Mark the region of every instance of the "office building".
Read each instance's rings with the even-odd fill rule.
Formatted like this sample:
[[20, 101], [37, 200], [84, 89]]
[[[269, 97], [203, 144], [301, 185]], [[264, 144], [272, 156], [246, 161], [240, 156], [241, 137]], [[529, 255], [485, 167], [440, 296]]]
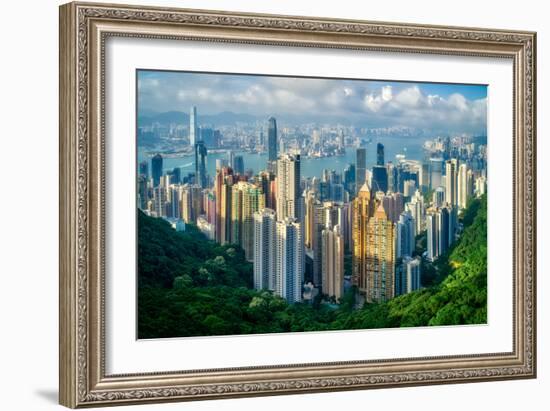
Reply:
[[163, 158], [161, 154], [157, 154], [151, 158], [151, 168], [152, 174], [153, 184], [154, 188], [160, 184], [160, 179], [163, 174]]
[[198, 141], [195, 145], [195, 168], [196, 184], [203, 188], [207, 187], [208, 179], [206, 172], [206, 163], [207, 149], [203, 141]]
[[190, 109], [189, 122], [190, 120], [189, 129], [189, 143], [192, 148], [196, 146], [194, 145], [200, 140], [198, 123], [197, 120], [197, 108], [193, 105]]
[[382, 165], [377, 165], [372, 168], [372, 177], [371, 186], [373, 191], [376, 192], [380, 191], [384, 193], [388, 192], [388, 181], [387, 170], [386, 166]]
[[244, 169], [245, 171], [244, 165], [244, 161], [243, 156], [239, 155], [235, 155], [233, 159], [233, 168], [235, 173], [242, 175], [244, 175]]
[[415, 249], [416, 223], [410, 211], [404, 211], [400, 216], [396, 226], [396, 258], [402, 258], [406, 256], [412, 256]]
[[148, 162], [146, 161], [142, 161], [139, 165], [139, 174], [140, 176], [144, 176], [147, 181], [148, 177]]
[[277, 125], [276, 120], [273, 116], [268, 119], [268, 170], [272, 172], [276, 172], [276, 164], [278, 156], [278, 144]]
[[377, 146], [377, 160], [376, 165], [379, 166], [384, 166], [385, 162], [384, 155], [384, 145], [380, 143], [378, 143]]
[[366, 158], [366, 148], [358, 148], [356, 151], [356, 164], [355, 168], [356, 174], [356, 179], [355, 184], [356, 190], [361, 190], [366, 180], [366, 170], [367, 172], [366, 163], [367, 159]]

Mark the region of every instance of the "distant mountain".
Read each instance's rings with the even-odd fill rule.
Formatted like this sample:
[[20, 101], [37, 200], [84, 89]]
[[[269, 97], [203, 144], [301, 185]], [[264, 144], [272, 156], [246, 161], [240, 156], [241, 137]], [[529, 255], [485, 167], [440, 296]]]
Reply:
[[[229, 112], [228, 110], [214, 115], [198, 115], [199, 124], [206, 124], [215, 126], [224, 125], [230, 125], [241, 122], [251, 123], [259, 120], [263, 120], [263, 116], [258, 116], [247, 114]], [[140, 127], [149, 126], [155, 123], [159, 123], [165, 125], [173, 123], [176, 124], [189, 124], [189, 113], [178, 111], [168, 111], [170, 112], [157, 113], [153, 114], [149, 113], [142, 115], [138, 115], [138, 123]]]

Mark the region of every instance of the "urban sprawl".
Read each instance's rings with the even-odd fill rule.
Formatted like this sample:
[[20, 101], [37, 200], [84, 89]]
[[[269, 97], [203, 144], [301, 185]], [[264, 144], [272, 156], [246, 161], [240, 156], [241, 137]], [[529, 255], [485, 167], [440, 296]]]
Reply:
[[[223, 132], [198, 125], [197, 108], [192, 106], [185, 143], [187, 152], [194, 155], [194, 171], [183, 176], [180, 168], [164, 170], [162, 152], [139, 164], [138, 177], [138, 207], [148, 215], [168, 220], [176, 230], [185, 230], [186, 224], [194, 224], [210, 239], [222, 244], [238, 244], [254, 267], [254, 288], [272, 290], [290, 303], [311, 300], [318, 294], [337, 304], [348, 288], [355, 285], [360, 302], [382, 302], [422, 287], [421, 276], [422, 259], [431, 263], [448, 250], [460, 235], [459, 216], [471, 198], [482, 196], [487, 190], [487, 165], [486, 140], [470, 136], [438, 137], [424, 142], [424, 160], [407, 159], [405, 155], [397, 155], [394, 161], [386, 161], [382, 143], [376, 143], [376, 164], [367, 169], [367, 150], [360, 139], [346, 135], [345, 127], [315, 128], [309, 134], [295, 139], [282, 138], [277, 128], [277, 120], [271, 117], [250, 143], [256, 153], [267, 152], [265, 167], [259, 174], [245, 168], [243, 157], [228, 149], [227, 159], [217, 159], [215, 176], [208, 175], [206, 165], [209, 149], [219, 150]], [[347, 150], [355, 150], [355, 163], [348, 164], [343, 173], [327, 168], [319, 176], [304, 178], [301, 174], [301, 156], [327, 157], [326, 164], [330, 167], [330, 156], [340, 155]], [[421, 234], [426, 235], [426, 247], [419, 254], [417, 238]], [[345, 271], [345, 256], [351, 255], [351, 272]]]

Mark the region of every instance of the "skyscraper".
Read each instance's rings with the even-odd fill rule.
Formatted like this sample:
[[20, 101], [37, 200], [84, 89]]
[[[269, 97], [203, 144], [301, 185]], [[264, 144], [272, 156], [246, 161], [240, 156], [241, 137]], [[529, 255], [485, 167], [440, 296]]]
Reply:
[[367, 266], [365, 257], [367, 252], [367, 233], [368, 221], [372, 214], [373, 204], [373, 198], [370, 191], [370, 187], [365, 183], [360, 189], [357, 196], [353, 202], [353, 209], [352, 213], [353, 219], [352, 229], [353, 247], [352, 272], [354, 284], [364, 293], [367, 286]]
[[204, 188], [207, 186], [206, 163], [207, 149], [203, 141], [198, 141], [195, 145], [195, 170], [196, 182], [200, 187]]
[[474, 190], [474, 178], [472, 170], [469, 169], [467, 165], [463, 163], [464, 164], [460, 164], [458, 172], [458, 208], [462, 209], [466, 208], [469, 200], [473, 194]]
[[366, 148], [357, 148], [356, 153], [356, 180], [355, 184], [356, 190], [361, 190], [366, 179]]
[[421, 233], [425, 229], [426, 221], [426, 212], [424, 203], [424, 199], [422, 195], [418, 189], [411, 199], [411, 201], [407, 203], [405, 209], [410, 212], [415, 221], [416, 227], [416, 234]]
[[430, 188], [435, 189], [440, 186], [442, 186], [442, 170], [443, 158], [430, 158], [429, 162], [430, 168]]
[[154, 188], [160, 184], [160, 179], [163, 174], [163, 160], [162, 155], [157, 153], [156, 155], [152, 157], [151, 161], [151, 165], [153, 184]]
[[440, 207], [444, 204], [446, 200], [445, 193], [445, 189], [442, 187], [437, 187], [434, 191], [432, 195], [432, 202], [434, 207]]
[[216, 170], [215, 186], [214, 187], [215, 194], [216, 216], [215, 228], [216, 234], [216, 241], [222, 244], [225, 242], [226, 222], [223, 218], [228, 215], [227, 205], [224, 201], [227, 197], [227, 193], [225, 193], [227, 181], [230, 180], [232, 185], [232, 176], [233, 170], [229, 167], [222, 167]]
[[300, 222], [303, 221], [300, 170], [300, 155], [283, 154], [277, 161], [277, 193], [276, 200], [277, 204], [276, 209], [279, 220], [284, 220], [288, 217], [295, 218]]
[[142, 161], [139, 165], [139, 175], [144, 176], [146, 180], [147, 178], [148, 180], [148, 162], [146, 161]]
[[325, 227], [325, 211], [322, 203], [316, 200], [312, 206], [312, 215], [313, 213], [312, 221], [313, 225], [312, 229], [311, 246], [313, 253], [313, 282], [316, 287], [321, 288], [323, 287], [322, 280], [323, 280], [322, 273], [322, 232]]
[[262, 289], [276, 290], [278, 287], [276, 281], [276, 261], [277, 251], [275, 242], [276, 236], [276, 214], [274, 210], [266, 208], [254, 213], [254, 254], [253, 258], [254, 278], [254, 288], [259, 290]]
[[189, 129], [189, 143], [191, 147], [195, 147], [195, 144], [200, 140], [199, 133], [197, 118], [197, 110], [196, 106], [192, 106], [190, 109], [190, 114], [189, 118], [190, 122]]
[[377, 163], [375, 163], [379, 166], [384, 166], [385, 162], [384, 155], [384, 145], [380, 143], [378, 143], [377, 146]]
[[487, 191], [487, 179], [483, 176], [481, 176], [475, 179], [475, 194], [478, 198], [485, 194]]
[[351, 194], [355, 194], [355, 189], [356, 171], [355, 164], [348, 164], [344, 170], [344, 186], [347, 191]]
[[456, 208], [448, 206], [436, 208], [431, 208], [427, 210], [426, 218], [427, 238], [427, 251], [429, 260], [433, 261], [447, 251], [454, 241], [457, 223]]
[[301, 225], [295, 218], [289, 217], [281, 221], [276, 221], [276, 283], [275, 292], [290, 303], [299, 302], [302, 298], [302, 287], [304, 275], [304, 250]]
[[277, 125], [276, 120], [273, 116], [268, 119], [268, 170], [274, 172], [276, 168], [276, 164], [278, 156], [278, 146]]
[[445, 180], [446, 178], [445, 188], [445, 192], [446, 202], [455, 207], [458, 205], [458, 159], [451, 159], [446, 161], [445, 165], [446, 173]]
[[338, 224], [332, 228], [326, 227], [322, 232], [322, 275], [323, 293], [331, 297], [334, 296], [337, 300], [343, 297], [344, 291], [344, 239]]
[[240, 181], [232, 186], [231, 228], [231, 243], [238, 244], [244, 249], [246, 259], [252, 262], [254, 249], [254, 222], [253, 217], [255, 212], [259, 211], [265, 207], [263, 194], [261, 189], [251, 183]]
[[373, 217], [369, 219], [366, 232], [366, 252], [363, 258], [365, 259], [365, 276], [359, 288], [365, 292], [367, 302], [384, 302], [394, 297], [395, 265], [395, 236], [394, 225], [387, 217], [383, 207], [380, 204], [374, 213]]
[[377, 165], [372, 168], [372, 183], [371, 181], [372, 190], [375, 192], [382, 191], [380, 192], [386, 193], [388, 190], [388, 183], [387, 168], [382, 165]]
[[421, 288], [421, 259], [418, 257], [414, 258], [408, 257], [404, 257], [401, 263], [396, 269], [395, 292], [395, 296], [406, 294]]
[[402, 258], [406, 256], [412, 256], [412, 254], [415, 249], [416, 226], [415, 221], [410, 211], [406, 211], [400, 214], [399, 220], [396, 225], [396, 258]]
[[242, 175], [244, 175], [244, 161], [243, 156], [239, 155], [233, 157], [233, 168], [235, 173]]

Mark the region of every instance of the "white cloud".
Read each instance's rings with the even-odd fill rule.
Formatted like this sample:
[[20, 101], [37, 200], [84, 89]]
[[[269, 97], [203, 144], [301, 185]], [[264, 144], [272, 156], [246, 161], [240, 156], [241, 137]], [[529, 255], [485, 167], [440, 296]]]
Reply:
[[453, 132], [477, 132], [486, 130], [487, 99], [472, 100], [459, 93], [444, 96], [436, 93], [430, 94], [424, 92], [422, 85], [343, 80], [248, 76], [209, 75], [185, 73], [159, 73], [155, 75], [151, 74], [138, 78], [138, 87], [141, 109], [159, 112], [174, 110], [187, 111], [189, 106], [196, 105], [202, 113], [212, 114], [223, 111], [230, 111], [264, 116], [273, 115], [302, 115], [324, 117], [340, 116], [350, 122], [366, 122], [374, 127], [412, 127]]

